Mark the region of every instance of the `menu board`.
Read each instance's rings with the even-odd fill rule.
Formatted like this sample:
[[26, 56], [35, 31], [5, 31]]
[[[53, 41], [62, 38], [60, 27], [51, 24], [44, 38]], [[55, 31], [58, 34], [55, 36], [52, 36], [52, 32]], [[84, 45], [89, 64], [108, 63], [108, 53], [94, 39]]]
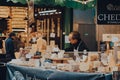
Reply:
[[3, 18], [7, 18], [10, 14], [10, 7], [6, 6], [0, 6], [0, 17]]

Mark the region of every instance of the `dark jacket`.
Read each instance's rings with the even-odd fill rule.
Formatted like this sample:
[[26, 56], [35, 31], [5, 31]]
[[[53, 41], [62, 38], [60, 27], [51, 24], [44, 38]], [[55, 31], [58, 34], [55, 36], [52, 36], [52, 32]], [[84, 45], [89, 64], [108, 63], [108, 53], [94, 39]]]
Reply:
[[5, 42], [6, 55], [6, 58], [13, 59], [15, 58], [14, 51], [14, 44], [12, 38], [9, 37]]
[[1, 38], [0, 40], [0, 49], [4, 48], [3, 47], [3, 42]]
[[71, 43], [69, 47], [64, 50], [67, 51], [74, 51], [75, 48], [77, 50], [78, 47], [78, 51], [82, 51], [85, 50], [89, 51], [89, 50], [86, 44], [81, 40], [80, 40], [75, 44], [74, 45], [72, 44]]

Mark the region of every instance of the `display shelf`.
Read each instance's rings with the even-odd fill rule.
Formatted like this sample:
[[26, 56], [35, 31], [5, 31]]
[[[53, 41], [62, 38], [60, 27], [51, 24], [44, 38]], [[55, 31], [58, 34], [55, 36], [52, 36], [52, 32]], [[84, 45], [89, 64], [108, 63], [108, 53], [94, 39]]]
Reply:
[[0, 6], [0, 17], [3, 18], [7, 18], [10, 14], [10, 7], [6, 6]]
[[27, 7], [11, 7], [11, 19], [12, 17], [11, 21], [11, 25], [12, 31], [18, 31], [16, 32], [21, 31], [26, 32], [27, 30], [27, 23], [28, 25], [27, 20], [24, 19], [27, 17]]

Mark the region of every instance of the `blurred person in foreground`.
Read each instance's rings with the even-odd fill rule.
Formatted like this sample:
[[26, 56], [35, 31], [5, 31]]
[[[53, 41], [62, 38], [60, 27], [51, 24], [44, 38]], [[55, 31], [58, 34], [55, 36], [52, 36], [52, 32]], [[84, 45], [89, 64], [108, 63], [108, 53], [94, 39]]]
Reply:
[[47, 44], [46, 40], [43, 39], [43, 35], [42, 32], [40, 32], [38, 33], [37, 46], [37, 51], [41, 52], [45, 50], [46, 50]]
[[74, 31], [70, 33], [69, 36], [70, 46], [65, 49], [65, 51], [68, 51], [66, 52], [71, 51], [80, 51], [87, 50], [88, 51], [89, 50], [87, 46], [84, 42], [85, 41], [81, 40], [80, 33], [76, 31]]
[[0, 37], [0, 48], [3, 53], [3, 44], [2, 37]]
[[5, 44], [6, 53], [6, 57], [7, 61], [10, 61], [11, 59], [15, 59], [14, 51], [15, 52], [14, 44], [13, 40], [15, 39], [16, 35], [14, 32], [12, 32], [8, 35], [10, 36], [6, 39]]

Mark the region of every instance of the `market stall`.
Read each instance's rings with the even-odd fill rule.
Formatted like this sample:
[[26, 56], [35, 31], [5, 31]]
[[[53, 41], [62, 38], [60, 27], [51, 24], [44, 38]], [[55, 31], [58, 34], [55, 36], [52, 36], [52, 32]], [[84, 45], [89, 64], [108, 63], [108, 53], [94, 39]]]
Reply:
[[[40, 56], [42, 57], [36, 58], [30, 57], [26, 59], [21, 58], [15, 59], [6, 64], [7, 70], [7, 78], [8, 80], [11, 79], [11, 80], [16, 77], [17, 79], [17, 76], [22, 76], [22, 78], [30, 80], [30, 79], [51, 80], [75, 80], [73, 79], [80, 80], [112, 80], [113, 74], [111, 74], [115, 71], [118, 71], [119, 67], [119, 65], [113, 63], [114, 61], [111, 54], [107, 56], [107, 54], [98, 52], [86, 52], [88, 53], [79, 52], [77, 58], [74, 59], [74, 53], [67, 52], [69, 53], [64, 53], [64, 55], [62, 55], [58, 53], [43, 53], [45, 54]], [[109, 57], [109, 61], [108, 59]]]
[[[11, 3], [16, 4], [20, 3], [27, 6], [22, 7], [14, 6], [0, 6], [0, 19], [5, 18], [8, 24], [8, 28], [10, 32], [12, 31], [16, 32], [17, 35], [20, 35], [21, 39], [22, 42], [25, 43], [24, 47], [19, 47], [19, 50], [15, 52], [16, 59], [13, 59], [5, 65], [5, 63], [0, 64], [0, 68], [4, 68], [4, 74], [7, 71], [7, 75], [0, 73], [0, 77], [1, 75], [5, 76], [1, 78], [7, 78], [7, 80], [20, 80], [18, 79], [27, 80], [114, 80], [114, 79], [118, 74], [119, 76], [120, 62], [120, 39], [119, 28], [113, 28], [115, 29], [117, 34], [111, 33], [113, 34], [102, 33], [103, 30], [102, 30], [97, 27], [93, 27], [96, 28], [96, 33], [98, 34], [93, 33], [98, 39], [99, 40], [94, 39], [99, 42], [100, 38], [107, 43], [103, 46], [97, 45], [99, 46], [96, 47], [101, 48], [101, 52], [97, 51], [93, 52], [89, 51], [78, 52], [77, 50], [77, 54], [75, 51], [71, 52], [65, 52], [65, 50], [60, 50], [65, 48], [64, 43], [69, 43], [68, 38], [68, 34], [71, 30], [71, 26], [73, 27], [74, 25], [72, 21], [73, 13], [73, 12], [69, 14], [71, 8], [83, 10], [86, 10], [91, 8], [95, 8], [96, 4], [96, 0], [42, 0], [34, 0], [34, 3], [30, 4], [32, 0], [7, 0], [7, 3]], [[86, 31], [81, 34], [91, 43], [92, 43], [87, 37], [90, 35], [87, 31]], [[75, 25], [75, 28], [82, 33], [83, 29], [80, 31], [78, 27], [82, 27], [81, 26], [80, 22], [78, 20], [77, 29]], [[119, 73], [114, 76], [113, 74], [116, 70], [117, 73]], [[90, 34], [92, 32], [89, 29], [91, 29], [88, 25]], [[2, 33], [1, 32], [1, 37], [5, 35]], [[92, 11], [93, 15], [94, 15], [95, 11]], [[32, 31], [32, 30], [36, 29], [36, 32]], [[101, 33], [99, 34], [99, 30], [101, 30]], [[34, 5], [38, 7], [34, 8]], [[58, 6], [55, 9], [54, 6]], [[111, 44], [113, 46], [110, 48]], [[59, 6], [61, 7], [63, 8], [59, 8]], [[87, 24], [90, 24], [87, 22], [86, 20]], [[6, 34], [5, 39], [7, 37]], [[89, 46], [91, 47], [93, 44]], [[3, 69], [0, 69], [2, 71]], [[65, 8], [67, 7], [68, 9]], [[92, 38], [91, 36], [89, 37]], [[7, 70], [6, 69], [7, 66]]]

